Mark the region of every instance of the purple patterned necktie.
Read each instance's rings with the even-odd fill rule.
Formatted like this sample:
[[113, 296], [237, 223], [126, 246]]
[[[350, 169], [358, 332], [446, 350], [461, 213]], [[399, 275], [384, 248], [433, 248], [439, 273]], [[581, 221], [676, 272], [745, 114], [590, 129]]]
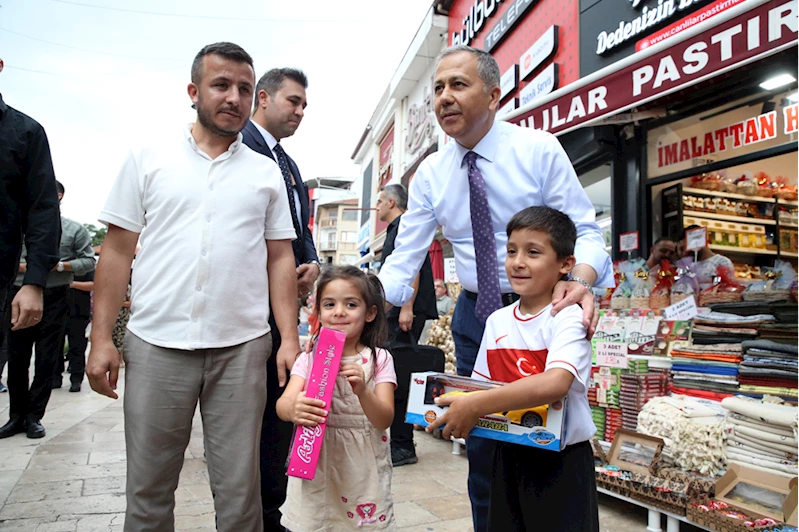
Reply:
[[488, 203], [485, 182], [481, 173], [476, 164], [477, 153], [469, 151], [464, 159], [468, 165], [468, 173], [470, 200], [470, 211], [474, 245], [477, 274], [478, 294], [475, 310], [475, 316], [484, 323], [491, 313], [502, 307], [497, 261], [496, 243], [491, 216]]

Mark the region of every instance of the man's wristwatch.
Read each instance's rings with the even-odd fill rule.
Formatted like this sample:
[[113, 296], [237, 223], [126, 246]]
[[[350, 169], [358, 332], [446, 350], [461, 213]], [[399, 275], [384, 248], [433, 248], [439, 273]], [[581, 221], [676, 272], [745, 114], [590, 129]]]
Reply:
[[592, 291], [592, 285], [582, 278], [569, 276], [567, 280], [571, 282], [577, 282], [584, 286], [588, 291]]
[[320, 273], [321, 271], [321, 263], [317, 260], [310, 260], [305, 263], [307, 264], [311, 264], [316, 265]]
[[56, 271], [59, 272], [63, 272], [65, 267], [64, 263], [65, 262], [59, 261], [57, 265]]

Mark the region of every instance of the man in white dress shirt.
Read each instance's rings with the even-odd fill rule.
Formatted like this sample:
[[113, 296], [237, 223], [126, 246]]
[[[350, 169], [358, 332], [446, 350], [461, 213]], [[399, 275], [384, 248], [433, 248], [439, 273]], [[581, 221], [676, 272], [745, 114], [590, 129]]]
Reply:
[[[458, 375], [471, 375], [488, 313], [517, 299], [504, 272], [507, 237], [505, 227], [514, 214], [531, 205], [544, 205], [564, 212], [574, 221], [578, 234], [575, 254], [577, 262], [569, 281], [560, 282], [555, 288], [553, 313], [575, 303], [583, 307], [585, 323], [591, 333], [597, 321], [590, 285], [613, 286], [612, 266], [601, 233], [595, 222], [595, 210], [581, 186], [565, 152], [552, 134], [494, 121], [500, 98], [500, 75], [497, 63], [488, 53], [466, 46], [453, 46], [443, 51], [438, 58], [434, 84], [436, 113], [438, 121], [445, 133], [454, 140], [422, 162], [410, 186], [409, 207], [401, 222], [395, 251], [384, 264], [379, 276], [384, 286], [387, 300], [394, 305], [403, 305], [412, 295], [412, 284], [439, 224], [445, 237], [452, 243], [458, 276], [464, 289], [457, 302], [452, 321], [452, 330], [456, 348]], [[467, 448], [470, 466], [469, 489], [475, 532], [486, 532], [492, 441], [470, 437]], [[479, 225], [473, 228], [473, 219], [490, 217], [490, 226], [478, 242]], [[477, 285], [480, 276], [488, 290]]]
[[124, 355], [126, 364], [124, 412], [127, 459], [127, 502], [125, 531], [174, 530], [174, 496], [198, 401], [202, 416], [209, 475], [216, 508], [218, 530], [260, 532], [263, 528], [259, 492], [259, 438], [266, 397], [266, 362], [271, 350], [269, 299], [282, 337], [281, 356], [296, 356], [300, 349], [296, 321], [296, 274], [291, 242], [296, 236], [289, 210], [286, 188], [278, 166], [244, 146], [240, 132], [248, 119], [256, 81], [250, 55], [234, 43], [217, 43], [203, 47], [194, 60], [188, 92], [198, 114], [198, 120], [160, 142], [132, 151], [125, 161], [99, 219], [109, 227], [96, 275], [92, 343], [87, 372], [93, 390], [114, 398], [120, 364], [111, 336], [118, 310], [123, 301], [136, 244], [141, 239], [132, 278], [131, 313]]

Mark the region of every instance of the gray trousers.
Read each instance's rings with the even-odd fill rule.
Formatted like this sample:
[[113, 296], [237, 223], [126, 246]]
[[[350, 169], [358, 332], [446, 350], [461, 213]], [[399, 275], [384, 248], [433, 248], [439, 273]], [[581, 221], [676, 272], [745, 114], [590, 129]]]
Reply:
[[259, 451], [261, 423], [266, 401], [266, 362], [271, 352], [271, 334], [233, 347], [187, 351], [163, 348], [149, 344], [127, 331], [123, 356], [126, 364], [124, 405], [127, 470], [125, 532], [174, 531], [175, 493], [191, 433], [192, 419], [199, 400], [204, 434], [204, 442], [211, 488], [213, 493], [219, 531], [259, 532], [263, 530], [260, 494]]

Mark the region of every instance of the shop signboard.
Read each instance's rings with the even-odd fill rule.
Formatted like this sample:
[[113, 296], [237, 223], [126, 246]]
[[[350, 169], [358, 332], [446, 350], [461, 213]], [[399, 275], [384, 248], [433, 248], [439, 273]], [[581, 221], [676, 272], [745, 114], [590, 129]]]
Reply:
[[543, 96], [548, 94], [557, 89], [558, 83], [558, 64], [552, 63], [530, 82], [525, 87], [520, 93], [520, 99], [521, 105], [526, 105]]
[[756, 0], [750, 0], [715, 18], [724, 21], [716, 24], [704, 23], [684, 33], [639, 53], [620, 63], [581, 80], [571, 87], [561, 90], [511, 114], [508, 120], [519, 125], [561, 134], [671, 93], [696, 83], [796, 45], [797, 39], [797, 0], [772, 0], [760, 3]]
[[737, 105], [730, 101], [730, 111], [720, 113], [715, 109], [648, 131], [648, 178], [654, 178], [710, 163], [744, 155], [796, 141], [794, 134], [799, 130], [799, 103], [792, 103], [788, 97], [797, 91], [793, 89], [773, 96], [772, 101], [774, 109], [754, 115], [762, 109], [761, 105]]
[[501, 94], [499, 99], [504, 99], [509, 93], [518, 87], [519, 81], [519, 65], [514, 64], [501, 76], [500, 81]]
[[[378, 145], [379, 151], [379, 163], [378, 170], [379, 174], [378, 183], [375, 193], [377, 197], [380, 189], [391, 182], [393, 173], [392, 171], [394, 155], [394, 127], [393, 124]], [[375, 223], [375, 234], [379, 234], [386, 229], [388, 224], [376, 218]]]
[[528, 76], [555, 53], [557, 49], [558, 37], [558, 26], [554, 25], [549, 27], [545, 32], [519, 59], [520, 73], [520, 78], [524, 80]]
[[716, 1], [691, 14], [663, 29], [643, 39], [639, 40], [636, 44], [635, 50], [639, 51], [647, 48], [692, 27], [723, 12], [746, 0], [716, 0]]
[[518, 108], [519, 102], [519, 98], [513, 98], [497, 110], [496, 118], [499, 118], [513, 111]]
[[[580, 18], [580, 71], [582, 76], [586, 76], [636, 52], [636, 43], [641, 40], [654, 34], [659, 34], [663, 28], [710, 4], [711, 0], [600, 0], [581, 9]], [[739, 0], [725, 0], [733, 3]]]

